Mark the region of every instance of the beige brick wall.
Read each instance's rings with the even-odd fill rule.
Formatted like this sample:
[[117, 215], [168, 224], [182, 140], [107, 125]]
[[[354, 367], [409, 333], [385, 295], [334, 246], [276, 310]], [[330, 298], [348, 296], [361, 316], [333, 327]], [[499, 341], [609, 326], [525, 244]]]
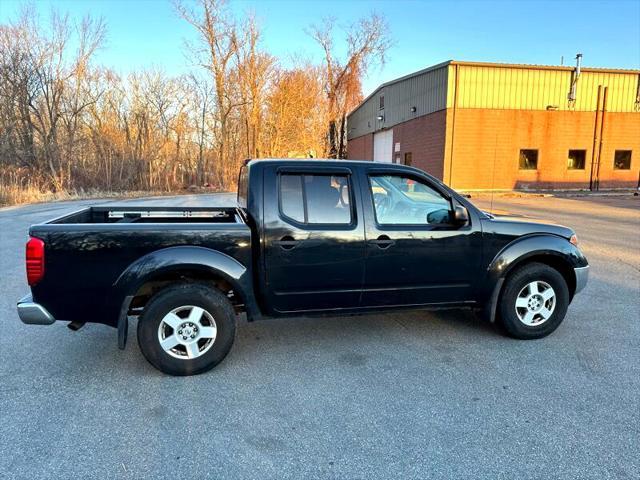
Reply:
[[[595, 112], [498, 110], [478, 109], [457, 109], [456, 116], [453, 162], [449, 173], [449, 158], [444, 180], [456, 189], [507, 189], [588, 188], [593, 144]], [[605, 119], [604, 140], [601, 158], [600, 177], [600, 188], [631, 187], [637, 185], [640, 162], [640, 113], [607, 113]], [[538, 169], [533, 171], [519, 170], [519, 149], [539, 149]], [[586, 164], [584, 170], [567, 170], [567, 156], [570, 149], [586, 149]], [[613, 170], [614, 153], [616, 149], [633, 150], [631, 170]], [[448, 110], [448, 144], [451, 138], [452, 110]]]

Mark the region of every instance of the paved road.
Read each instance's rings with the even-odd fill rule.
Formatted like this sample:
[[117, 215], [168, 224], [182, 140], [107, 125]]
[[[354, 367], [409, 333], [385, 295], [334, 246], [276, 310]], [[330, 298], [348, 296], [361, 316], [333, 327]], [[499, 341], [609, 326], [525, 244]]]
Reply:
[[[640, 474], [640, 205], [637, 197], [584, 199], [497, 199], [492, 207], [554, 220], [574, 226], [592, 265], [592, 279], [584, 293], [576, 298], [563, 325], [549, 338], [529, 342], [506, 339], [465, 312], [385, 314], [343, 318], [277, 320], [240, 325], [235, 347], [222, 365], [206, 375], [178, 379], [161, 375], [145, 362], [132, 338], [125, 352], [117, 350], [115, 330], [92, 324], [73, 334], [62, 324], [46, 327], [21, 325], [14, 311], [15, 300], [27, 292], [23, 270], [23, 246], [28, 225], [94, 202], [84, 201], [45, 204], [0, 210], [0, 430], [0, 475], [4, 478], [364, 478], [581, 478], [638, 478]], [[180, 197], [172, 203], [192, 204], [196, 197]], [[148, 201], [166, 205], [167, 197]], [[486, 209], [491, 203], [483, 198], [478, 203]], [[213, 200], [218, 203], [232, 199], [228, 196]]]

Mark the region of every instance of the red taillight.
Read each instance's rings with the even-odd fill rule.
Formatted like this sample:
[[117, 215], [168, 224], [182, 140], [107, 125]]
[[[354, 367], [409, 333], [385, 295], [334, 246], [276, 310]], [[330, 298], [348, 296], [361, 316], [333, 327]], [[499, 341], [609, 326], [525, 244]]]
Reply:
[[31, 237], [26, 245], [26, 268], [28, 284], [32, 287], [43, 278], [45, 270], [44, 263], [45, 265], [45, 243], [40, 239]]

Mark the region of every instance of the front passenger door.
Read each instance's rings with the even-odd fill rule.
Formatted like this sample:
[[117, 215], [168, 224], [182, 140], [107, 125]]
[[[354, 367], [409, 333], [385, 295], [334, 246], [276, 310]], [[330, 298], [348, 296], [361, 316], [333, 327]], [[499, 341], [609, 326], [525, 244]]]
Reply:
[[455, 200], [426, 177], [412, 174], [398, 174], [396, 170], [383, 171], [371, 169], [363, 180], [365, 184], [366, 244], [365, 277], [362, 302], [362, 307], [423, 305], [462, 303], [473, 300], [474, 279], [478, 277], [481, 254], [481, 233], [478, 220], [472, 217], [467, 225], [453, 225], [452, 214]]

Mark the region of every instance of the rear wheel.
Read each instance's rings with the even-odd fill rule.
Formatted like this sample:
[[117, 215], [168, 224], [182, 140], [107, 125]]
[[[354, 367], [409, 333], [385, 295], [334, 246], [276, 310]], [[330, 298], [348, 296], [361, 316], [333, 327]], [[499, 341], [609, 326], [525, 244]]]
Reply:
[[500, 302], [500, 319], [507, 334], [515, 338], [524, 339], [533, 339], [545, 337], [554, 331], [560, 324], [565, 316], [569, 302], [569, 291], [564, 277], [556, 270], [544, 264], [538, 263], [531, 263], [520, 268], [514, 272], [507, 278]]
[[185, 284], [166, 288], [154, 296], [145, 307], [138, 324], [138, 343], [145, 358], [155, 367], [165, 373], [173, 375], [194, 375], [208, 371], [224, 359], [233, 345], [235, 334], [235, 314], [232, 306], [226, 296], [219, 291], [203, 285], [193, 284]]

